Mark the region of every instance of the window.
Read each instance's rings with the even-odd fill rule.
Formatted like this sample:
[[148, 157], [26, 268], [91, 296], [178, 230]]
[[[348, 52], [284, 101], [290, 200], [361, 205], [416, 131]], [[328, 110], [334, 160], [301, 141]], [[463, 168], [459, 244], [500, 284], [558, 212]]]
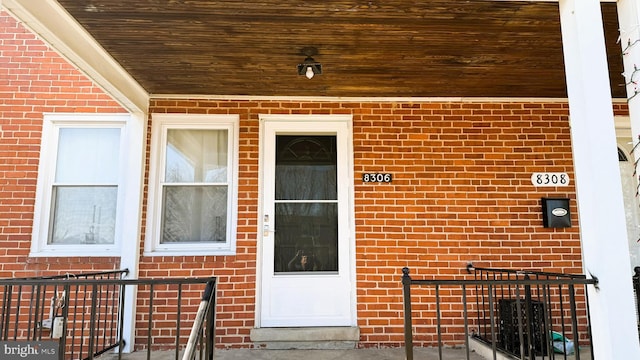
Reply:
[[106, 255], [119, 249], [120, 243], [119, 229], [120, 225], [119, 217], [122, 200], [123, 167], [122, 154], [124, 131], [129, 115], [88, 115], [66, 114], [44, 114], [43, 135], [38, 180], [32, 248], [32, 255], [77, 255], [81, 254]]
[[169, 253], [184, 254], [235, 254], [236, 223], [238, 124], [238, 116], [205, 115], [155, 114], [153, 118], [151, 167], [149, 196], [150, 202], [145, 249], [147, 253], [162, 255]]

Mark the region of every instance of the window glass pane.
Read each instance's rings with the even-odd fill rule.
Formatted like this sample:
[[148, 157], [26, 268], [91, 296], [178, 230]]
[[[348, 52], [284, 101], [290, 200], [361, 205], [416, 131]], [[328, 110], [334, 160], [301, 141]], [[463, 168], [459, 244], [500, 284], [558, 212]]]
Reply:
[[227, 229], [227, 186], [164, 186], [163, 191], [163, 207], [162, 220], [161, 243], [190, 242], [225, 242]]
[[338, 271], [338, 230], [337, 203], [278, 203], [275, 207], [275, 245], [274, 272], [305, 271]]
[[337, 200], [337, 169], [336, 136], [276, 136], [276, 152], [275, 194], [276, 200]]
[[227, 130], [175, 129], [169, 129], [167, 132], [165, 182], [170, 183], [227, 183], [227, 165], [228, 135]]
[[57, 156], [55, 181], [59, 183], [76, 184], [102, 184], [117, 183], [118, 179], [120, 139], [120, 129], [116, 128], [60, 128], [59, 133], [59, 139]]
[[117, 195], [117, 186], [85, 187], [66, 187], [54, 186], [53, 190], [52, 203], [52, 212], [53, 216], [48, 244], [114, 244]]

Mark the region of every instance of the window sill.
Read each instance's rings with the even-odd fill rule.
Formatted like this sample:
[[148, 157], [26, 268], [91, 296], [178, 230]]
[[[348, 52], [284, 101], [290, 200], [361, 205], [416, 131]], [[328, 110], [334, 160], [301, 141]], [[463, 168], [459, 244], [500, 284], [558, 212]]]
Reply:
[[121, 256], [121, 250], [118, 248], [96, 248], [88, 246], [86, 247], [78, 246], [73, 249], [44, 249], [36, 251], [32, 251], [29, 253], [29, 257], [117, 257]]
[[204, 249], [200, 248], [198, 249], [167, 249], [145, 250], [143, 255], [152, 257], [157, 256], [225, 256], [236, 255], [235, 250], [227, 249]]

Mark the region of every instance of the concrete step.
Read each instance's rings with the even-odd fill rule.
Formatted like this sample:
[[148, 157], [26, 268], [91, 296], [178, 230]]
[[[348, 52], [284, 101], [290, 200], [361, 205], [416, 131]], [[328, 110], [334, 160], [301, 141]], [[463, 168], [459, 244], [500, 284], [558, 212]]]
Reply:
[[275, 350], [279, 350], [300, 349], [304, 350], [315, 349], [332, 349], [336, 350], [345, 349], [354, 349], [359, 341], [359, 327], [305, 327], [303, 328], [257, 328], [251, 330], [250, 336], [255, 348]]

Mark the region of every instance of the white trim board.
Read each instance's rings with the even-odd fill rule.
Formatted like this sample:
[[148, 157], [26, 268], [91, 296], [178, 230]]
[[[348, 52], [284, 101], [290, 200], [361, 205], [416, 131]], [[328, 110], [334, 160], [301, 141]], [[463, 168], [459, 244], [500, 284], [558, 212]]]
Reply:
[[107, 93], [129, 111], [146, 113], [149, 101], [149, 95], [133, 77], [121, 67], [83, 27], [56, 1], [52, 0], [3, 0], [2, 5], [5, 9], [20, 21], [78, 69], [83, 72]]

